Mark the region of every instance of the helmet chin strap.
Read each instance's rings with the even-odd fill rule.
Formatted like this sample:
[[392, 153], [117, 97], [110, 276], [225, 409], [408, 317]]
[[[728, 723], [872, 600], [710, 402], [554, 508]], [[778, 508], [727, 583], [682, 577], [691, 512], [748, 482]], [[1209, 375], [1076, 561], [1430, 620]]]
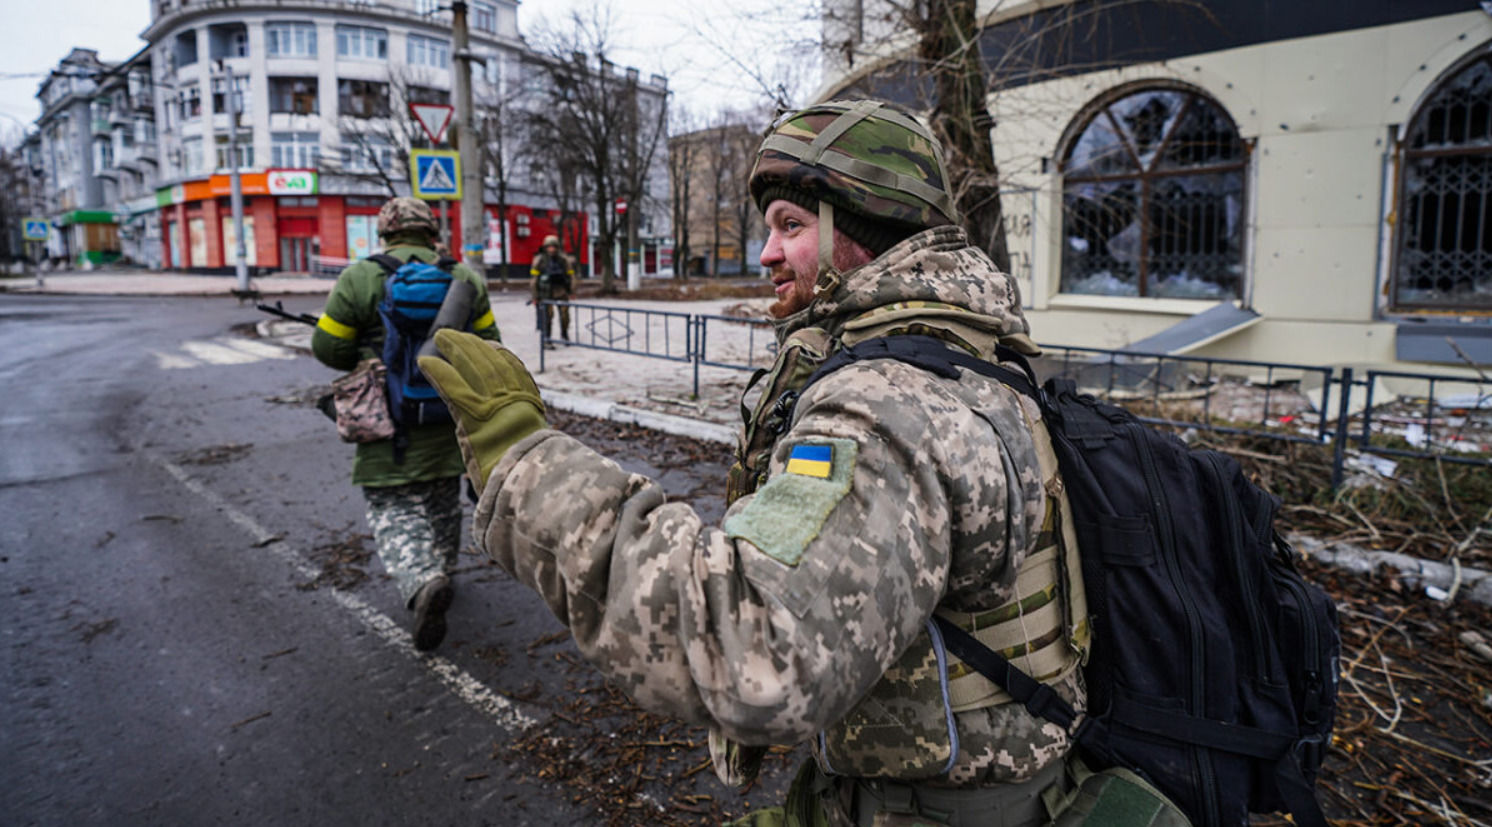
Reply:
[[821, 199], [819, 203], [818, 218], [818, 271], [814, 291], [815, 297], [823, 297], [833, 292], [840, 284], [840, 274], [833, 265], [833, 206], [829, 201]]

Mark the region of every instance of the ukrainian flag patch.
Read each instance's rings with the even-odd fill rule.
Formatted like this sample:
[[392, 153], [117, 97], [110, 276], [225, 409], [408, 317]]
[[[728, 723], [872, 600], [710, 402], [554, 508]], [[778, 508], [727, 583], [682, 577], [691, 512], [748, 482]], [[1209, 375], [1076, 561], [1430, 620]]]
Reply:
[[833, 446], [828, 444], [801, 444], [793, 447], [786, 462], [785, 472], [815, 478], [828, 479], [831, 475], [833, 464]]

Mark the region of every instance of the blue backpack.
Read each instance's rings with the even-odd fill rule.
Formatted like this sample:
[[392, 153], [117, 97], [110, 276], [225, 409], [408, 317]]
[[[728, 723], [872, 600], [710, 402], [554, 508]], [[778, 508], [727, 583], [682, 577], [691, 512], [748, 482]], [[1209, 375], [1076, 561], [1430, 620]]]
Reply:
[[381, 254], [369, 257], [388, 273], [383, 298], [377, 308], [384, 327], [382, 359], [387, 369], [387, 386], [390, 411], [396, 427], [396, 456], [404, 430], [410, 425], [454, 422], [450, 412], [436, 391], [419, 369], [416, 358], [421, 346], [430, 334], [430, 329], [453, 282], [451, 271], [455, 260], [444, 256], [433, 264], [414, 259], [404, 262], [391, 255]]

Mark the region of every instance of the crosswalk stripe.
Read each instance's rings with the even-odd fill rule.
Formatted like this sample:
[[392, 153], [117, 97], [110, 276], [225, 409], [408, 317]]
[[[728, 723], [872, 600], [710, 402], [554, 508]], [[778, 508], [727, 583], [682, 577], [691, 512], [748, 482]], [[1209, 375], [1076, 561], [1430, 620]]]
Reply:
[[262, 357], [243, 352], [217, 343], [206, 341], [187, 341], [182, 343], [181, 348], [192, 356], [204, 362], [211, 364], [242, 364], [260, 361]]
[[214, 342], [246, 353], [264, 358], [283, 360], [296, 359], [296, 354], [289, 349], [275, 345], [249, 339], [233, 338], [218, 338]]

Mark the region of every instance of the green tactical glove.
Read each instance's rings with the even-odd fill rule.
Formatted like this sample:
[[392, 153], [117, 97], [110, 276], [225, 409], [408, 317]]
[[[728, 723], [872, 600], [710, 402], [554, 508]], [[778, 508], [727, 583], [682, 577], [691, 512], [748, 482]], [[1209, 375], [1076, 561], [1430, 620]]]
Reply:
[[446, 403], [454, 418], [457, 437], [469, 478], [479, 496], [493, 469], [512, 446], [525, 437], [546, 427], [545, 410], [536, 385], [521, 361], [501, 344], [484, 340], [472, 334], [444, 329], [435, 334], [434, 340], [442, 358], [425, 356], [418, 359], [420, 369]]

